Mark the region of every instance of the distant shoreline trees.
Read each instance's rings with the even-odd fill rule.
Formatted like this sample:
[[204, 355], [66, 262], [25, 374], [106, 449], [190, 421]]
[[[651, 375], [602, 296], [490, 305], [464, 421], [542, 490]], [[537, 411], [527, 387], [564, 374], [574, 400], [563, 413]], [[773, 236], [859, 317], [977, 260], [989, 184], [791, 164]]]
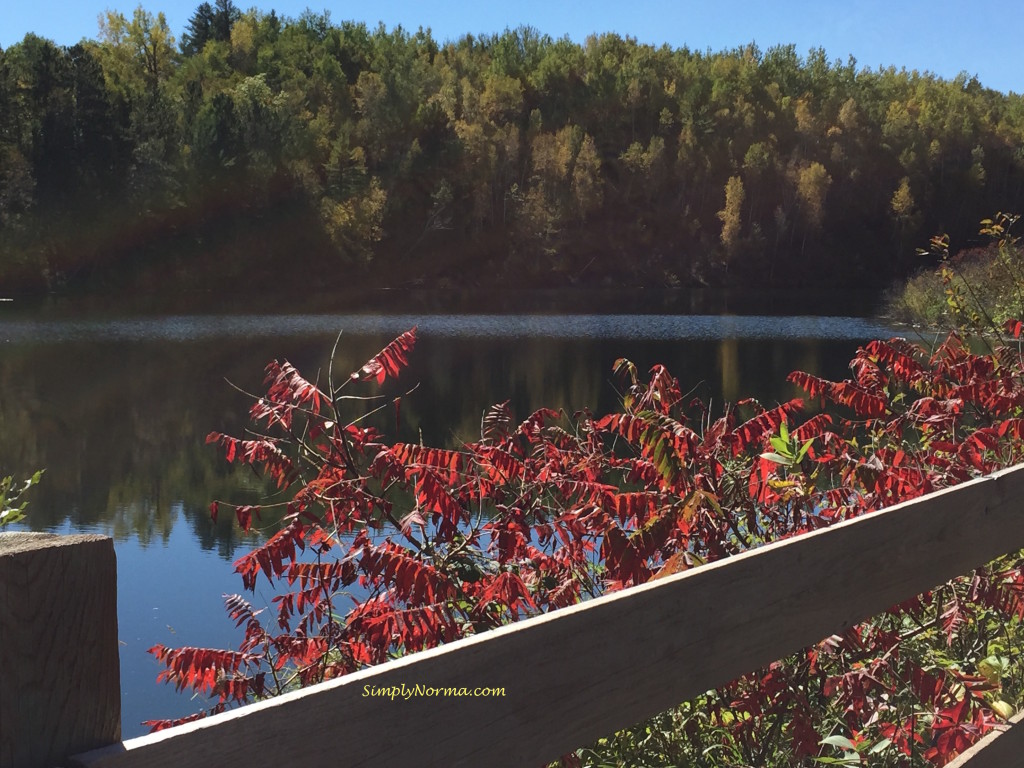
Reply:
[[295, 257], [296, 231], [309, 269], [328, 277], [357, 267], [365, 280], [450, 284], [573, 282], [646, 285], [817, 283], [879, 285], [914, 270], [910, 248], [940, 230], [969, 245], [975, 222], [991, 210], [1024, 210], [1024, 97], [991, 91], [965, 75], [952, 80], [892, 68], [874, 71], [828, 59], [820, 48], [801, 58], [791, 45], [761, 50], [752, 44], [718, 54], [651, 46], [610, 33], [577, 44], [524, 28], [441, 43], [428, 32], [332, 22], [327, 13], [284, 18], [219, 0], [197, 6], [178, 42], [160, 13], [104, 14], [99, 37], [66, 49], [34, 35], [0, 52], [0, 283], [15, 290], [102, 284], [113, 276], [159, 274], [160, 282], [233, 280]]

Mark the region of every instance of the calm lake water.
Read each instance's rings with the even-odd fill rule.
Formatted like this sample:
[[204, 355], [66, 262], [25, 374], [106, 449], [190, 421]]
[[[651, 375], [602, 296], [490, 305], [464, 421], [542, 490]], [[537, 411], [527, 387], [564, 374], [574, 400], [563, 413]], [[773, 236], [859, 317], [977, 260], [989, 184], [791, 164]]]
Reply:
[[[337, 332], [343, 331], [334, 370], [344, 377], [399, 333], [417, 325], [420, 334], [411, 365], [391, 394], [419, 386], [403, 402], [397, 431], [392, 413], [379, 425], [392, 437], [449, 445], [478, 437], [480, 414], [490, 405], [508, 398], [520, 418], [541, 406], [604, 413], [617, 407], [610, 369], [616, 357], [629, 357], [644, 371], [656, 362], [666, 364], [683, 386], [715, 404], [753, 395], [767, 405], [797, 394], [784, 380], [794, 368], [843, 379], [849, 358], [862, 341], [895, 333], [875, 322], [857, 317], [721, 316], [676, 314], [650, 304], [644, 314], [449, 314], [442, 299], [421, 313], [244, 314], [113, 310], [98, 303], [85, 307], [0, 305], [0, 474], [26, 475], [46, 467], [43, 483], [31, 492], [27, 529], [63, 532], [98, 532], [113, 536], [117, 550], [124, 736], [145, 733], [141, 720], [187, 715], [202, 705], [153, 682], [159, 668], [145, 651], [154, 644], [229, 647], [236, 643], [235, 629], [223, 610], [222, 595], [242, 590], [231, 564], [253, 542], [224, 518], [214, 525], [207, 514], [210, 500], [256, 501], [264, 486], [250, 473], [227, 466], [203, 439], [210, 430], [241, 434], [250, 400], [225, 380], [250, 393], [259, 391], [263, 367], [271, 359], [288, 359], [312, 380], [325, 366]], [[270, 599], [256, 592], [256, 605]]]

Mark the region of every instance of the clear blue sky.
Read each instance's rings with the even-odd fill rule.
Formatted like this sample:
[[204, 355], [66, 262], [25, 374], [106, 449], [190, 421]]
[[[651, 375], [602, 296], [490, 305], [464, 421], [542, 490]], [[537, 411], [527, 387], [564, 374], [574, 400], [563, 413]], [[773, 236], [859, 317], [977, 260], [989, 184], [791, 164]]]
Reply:
[[[860, 67], [894, 66], [933, 72], [950, 79], [962, 71], [977, 76], [986, 87], [1024, 94], [1024, 4], [1019, 0], [780, 0], [589, 0], [484, 0], [473, 3], [418, 0], [378, 0], [361, 3], [318, 3], [314, 0], [264, 0], [256, 6], [286, 16], [296, 16], [308, 6], [317, 11], [329, 9], [333, 21], [354, 20], [408, 28], [429, 27], [440, 42], [466, 34], [499, 32], [508, 27], [529, 25], [556, 38], [565, 35], [581, 43], [589, 33], [613, 31], [649, 43], [718, 51], [754, 41], [763, 49], [776, 44], [794, 44], [802, 56], [812, 47], [823, 46], [831, 60], [854, 55]], [[7, 47], [32, 32], [64, 45], [97, 36], [97, 16], [108, 7], [130, 15], [138, 3], [122, 0], [0, 0], [0, 46]], [[151, 12], [163, 11], [177, 38], [200, 0], [148, 0], [142, 4]], [[251, 6], [248, 0], [235, 2], [242, 10]]]

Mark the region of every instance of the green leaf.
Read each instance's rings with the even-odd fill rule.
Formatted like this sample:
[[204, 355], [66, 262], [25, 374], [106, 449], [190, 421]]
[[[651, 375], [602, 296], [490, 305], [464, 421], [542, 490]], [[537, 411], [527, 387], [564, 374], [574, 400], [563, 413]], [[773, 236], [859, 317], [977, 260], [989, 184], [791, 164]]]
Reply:
[[23, 501], [18, 505], [19, 497], [40, 481], [43, 470], [39, 470], [26, 480], [18, 488], [15, 484], [13, 476], [6, 476], [0, 479], [0, 526], [17, 522], [25, 517], [24, 512], [29, 502]]
[[872, 755], [880, 753], [886, 750], [892, 743], [891, 739], [885, 738], [881, 740], [870, 749], [868, 753]]
[[833, 746], [844, 750], [856, 752], [856, 746], [849, 738], [837, 734], [826, 738], [819, 742], [819, 744]]
[[789, 465], [793, 462], [791, 457], [783, 456], [777, 453], [770, 452], [766, 453], [762, 453], [759, 457], [787, 467]]
[[[701, 492], [703, 499], [710, 504], [715, 513], [719, 515], [724, 514], [717, 498], [713, 493]], [[702, 560], [700, 564], [704, 564]]]
[[813, 442], [813, 437], [812, 439], [807, 440], [800, 449], [796, 457], [796, 464], [803, 460]]

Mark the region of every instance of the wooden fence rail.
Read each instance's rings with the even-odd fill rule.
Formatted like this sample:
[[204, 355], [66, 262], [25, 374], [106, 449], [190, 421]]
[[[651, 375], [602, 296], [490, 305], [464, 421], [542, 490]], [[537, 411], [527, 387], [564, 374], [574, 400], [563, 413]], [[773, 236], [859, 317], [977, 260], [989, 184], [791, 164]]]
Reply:
[[[1024, 465], [872, 514], [667, 578], [401, 659], [336, 680], [176, 728], [76, 755], [69, 764], [87, 768], [302, 765], [307, 766], [536, 766], [650, 716], [827, 637], [1005, 553], [1024, 548]], [[1024, 726], [1013, 726], [962, 756], [955, 765], [976, 768], [1024, 766]], [[447, 696], [443, 690], [485, 688], [502, 692], [489, 697]], [[4, 699], [0, 700], [0, 745], [10, 738]], [[17, 597], [4, 592], [4, 564], [0, 558], [0, 600]]]

